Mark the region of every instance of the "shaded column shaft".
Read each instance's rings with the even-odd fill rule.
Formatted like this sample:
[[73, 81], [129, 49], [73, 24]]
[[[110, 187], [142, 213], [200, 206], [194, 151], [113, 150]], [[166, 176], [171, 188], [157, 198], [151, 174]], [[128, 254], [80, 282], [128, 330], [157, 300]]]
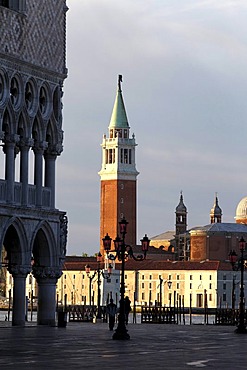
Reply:
[[55, 326], [56, 300], [56, 285], [57, 279], [45, 279], [39, 278], [38, 281], [38, 301], [37, 320], [37, 324], [40, 325], [46, 325]]
[[15, 169], [15, 143], [14, 141], [12, 142], [6, 142], [4, 147], [5, 155], [6, 153], [5, 164], [5, 177], [7, 184], [7, 191], [6, 198], [7, 202], [12, 203], [14, 200], [14, 189]]
[[21, 146], [20, 152], [21, 156], [20, 163], [20, 181], [22, 184], [22, 203], [23, 205], [27, 205], [28, 203], [28, 175], [29, 155], [29, 146]]
[[26, 282], [26, 276], [20, 275], [22, 276], [13, 276], [14, 283], [13, 288], [13, 306], [12, 321], [12, 325], [15, 326], [24, 326], [25, 324], [26, 302], [25, 292]]
[[49, 154], [45, 155], [45, 187], [49, 187], [51, 190], [51, 207], [54, 208], [55, 208], [55, 176], [56, 160], [57, 156], [55, 155], [54, 155]]

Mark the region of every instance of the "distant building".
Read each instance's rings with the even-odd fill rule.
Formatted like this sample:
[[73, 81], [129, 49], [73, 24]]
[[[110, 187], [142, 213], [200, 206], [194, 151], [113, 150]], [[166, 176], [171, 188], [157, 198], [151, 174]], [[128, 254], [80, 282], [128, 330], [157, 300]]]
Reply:
[[[104, 254], [102, 243], [102, 239], [107, 233], [114, 240], [119, 232], [119, 222], [124, 216], [128, 223], [128, 232], [126, 236], [126, 243], [134, 246], [136, 242], [136, 191], [138, 171], [136, 170], [135, 155], [135, 151], [136, 143], [134, 134], [130, 138], [130, 127], [128, 121], [123, 99], [121, 86], [122, 76], [119, 76], [117, 92], [112, 114], [108, 130], [108, 137], [104, 134], [102, 145], [102, 167], [99, 173], [101, 181], [100, 219], [100, 245], [101, 253]], [[112, 242], [112, 249], [114, 247]]]
[[[237, 303], [239, 299], [239, 291], [240, 271], [233, 271], [230, 262], [210, 261], [193, 262], [187, 261], [146, 260], [139, 262], [130, 259], [126, 262], [125, 277], [126, 296], [128, 294], [133, 306], [134, 300], [137, 305], [156, 305], [162, 298], [162, 305], [167, 306], [177, 304], [177, 300], [183, 298], [185, 307], [204, 307], [206, 298], [208, 308], [223, 307], [231, 307]], [[90, 283], [85, 271], [86, 264], [90, 264], [91, 268], [91, 277], [97, 266], [96, 258], [72, 257], [67, 257], [66, 260], [63, 273], [63, 278], [58, 281], [57, 292], [60, 301], [63, 302], [66, 293], [68, 304], [89, 304], [89, 293]], [[117, 304], [120, 296], [120, 274], [121, 264], [116, 263], [114, 267], [112, 276], [108, 279], [101, 279], [101, 304], [105, 305], [111, 295]], [[94, 304], [97, 305], [97, 276], [92, 283], [92, 299]], [[102, 264], [102, 271], [107, 271]], [[233, 292], [235, 301], [233, 302]], [[245, 285], [247, 292], [247, 285]]]

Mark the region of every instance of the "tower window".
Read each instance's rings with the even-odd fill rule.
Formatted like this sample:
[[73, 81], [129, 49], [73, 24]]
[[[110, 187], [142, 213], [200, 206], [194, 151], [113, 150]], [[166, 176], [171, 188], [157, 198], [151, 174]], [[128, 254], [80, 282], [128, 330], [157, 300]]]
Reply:
[[124, 163], [127, 164], [128, 162], [128, 149], [124, 149]]
[[131, 164], [131, 149], [129, 149], [129, 164]]
[[122, 130], [120, 129], [116, 129], [115, 132], [115, 137], [123, 138], [122, 137]]
[[115, 149], [109, 149], [109, 161], [110, 165], [111, 163], [115, 163]]

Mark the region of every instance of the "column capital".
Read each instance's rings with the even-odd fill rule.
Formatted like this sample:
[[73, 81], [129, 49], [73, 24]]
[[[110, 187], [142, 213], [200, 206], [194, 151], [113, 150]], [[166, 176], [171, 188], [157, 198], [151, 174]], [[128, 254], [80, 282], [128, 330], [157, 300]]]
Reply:
[[14, 277], [21, 277], [26, 278], [26, 277], [31, 271], [31, 266], [27, 265], [10, 265], [8, 266], [8, 270], [13, 276]]
[[20, 136], [16, 134], [5, 134], [3, 141], [4, 141], [5, 145], [8, 144], [15, 144], [19, 142]]
[[21, 148], [28, 148], [28, 149], [34, 145], [34, 140], [31, 138], [23, 138], [19, 140], [18, 146]]
[[49, 144], [47, 149], [45, 153], [45, 156], [48, 157], [55, 157], [59, 156], [62, 152], [63, 151], [63, 147], [62, 144], [58, 143], [56, 144]]
[[42, 153], [47, 149], [48, 145], [49, 144], [45, 141], [41, 141], [39, 142], [34, 142], [33, 149], [33, 150], [35, 154], [38, 153]]
[[62, 275], [62, 271], [61, 267], [49, 267], [37, 266], [33, 265], [33, 274], [36, 279], [42, 278], [45, 279], [57, 279], [61, 277]]

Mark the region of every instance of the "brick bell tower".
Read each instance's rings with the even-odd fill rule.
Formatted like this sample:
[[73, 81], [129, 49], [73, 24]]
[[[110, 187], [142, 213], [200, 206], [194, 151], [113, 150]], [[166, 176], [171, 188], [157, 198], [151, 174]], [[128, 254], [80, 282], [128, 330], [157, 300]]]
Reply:
[[[134, 133], [130, 139], [130, 126], [129, 126], [121, 89], [122, 75], [118, 76], [118, 84], [116, 96], [108, 131], [108, 139], [104, 133], [102, 145], [102, 167], [99, 173], [101, 180], [101, 193], [100, 216], [100, 248], [102, 255], [104, 251], [102, 243], [102, 239], [107, 233], [114, 240], [119, 232], [119, 221], [124, 217], [129, 222], [126, 237], [126, 243], [133, 246], [136, 245], [136, 185], [137, 177], [139, 173], [136, 169], [135, 158], [135, 149], [136, 145]], [[115, 247], [112, 242], [112, 249]]]

